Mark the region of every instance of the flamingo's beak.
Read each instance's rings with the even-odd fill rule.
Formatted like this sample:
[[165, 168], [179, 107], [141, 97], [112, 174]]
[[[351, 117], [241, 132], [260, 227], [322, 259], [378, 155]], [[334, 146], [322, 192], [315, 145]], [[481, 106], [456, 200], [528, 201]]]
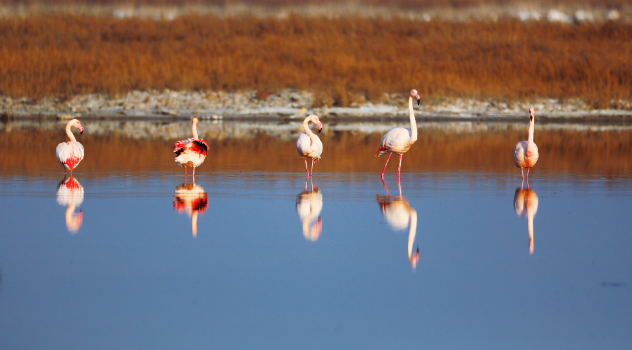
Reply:
[[80, 125], [78, 126], [80, 133], [81, 134], [82, 134], [84, 130], [84, 128]]
[[318, 126], [318, 132], [321, 133], [323, 127], [321, 123], [319, 123]]
[[420, 105], [420, 98], [417, 99], [418, 105]]

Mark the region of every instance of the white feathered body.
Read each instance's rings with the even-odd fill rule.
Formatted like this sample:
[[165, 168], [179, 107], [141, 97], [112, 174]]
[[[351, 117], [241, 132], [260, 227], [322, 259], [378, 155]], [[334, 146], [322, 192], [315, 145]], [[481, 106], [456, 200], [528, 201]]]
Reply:
[[84, 157], [84, 148], [80, 142], [74, 141], [69, 141], [58, 144], [56, 150], [56, 154], [58, 162], [67, 169], [70, 170], [74, 169], [81, 161]]
[[296, 205], [297, 212], [303, 224], [303, 233], [305, 238], [312, 241], [316, 241], [317, 240], [322, 229], [322, 221], [320, 218], [320, 212], [321, 214], [323, 204], [322, 199], [322, 194], [318, 192], [313, 192], [309, 193], [303, 193], [298, 195]]
[[516, 144], [514, 155], [514, 159], [516, 167], [523, 168], [531, 168], [535, 165], [539, 158], [539, 154], [538, 149], [535, 143], [526, 141], [521, 141]]
[[397, 127], [392, 129], [385, 134], [382, 139], [380, 147], [376, 155], [379, 156], [389, 153], [400, 154], [400, 155], [408, 151], [411, 146], [416, 142], [412, 140], [412, 133], [410, 129], [405, 128], [401, 127]]
[[296, 142], [296, 148], [300, 156], [304, 158], [320, 159], [323, 151], [323, 145], [321, 140], [315, 135], [311, 138], [307, 133], [303, 132], [299, 136]]

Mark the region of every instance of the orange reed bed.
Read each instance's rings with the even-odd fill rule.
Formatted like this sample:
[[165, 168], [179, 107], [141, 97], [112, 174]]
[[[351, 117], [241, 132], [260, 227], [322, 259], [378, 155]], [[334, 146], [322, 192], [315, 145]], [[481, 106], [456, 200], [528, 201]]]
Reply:
[[385, 92], [406, 92], [414, 86], [425, 98], [458, 97], [490, 97], [511, 100], [538, 98], [580, 98], [593, 102], [595, 107], [618, 107], [610, 101], [632, 99], [632, 24], [612, 23], [573, 26], [543, 22], [521, 22], [515, 21], [454, 23], [438, 21], [422, 22], [399, 18], [391, 19], [343, 18], [339, 19], [290, 17], [286, 19], [224, 18], [191, 15], [168, 21], [63, 15], [49, 15], [24, 18], [0, 18], [0, 95], [38, 99], [46, 96], [63, 98], [79, 94], [100, 92], [112, 95], [122, 94], [132, 90], [158, 89], [187, 90], [229, 90], [252, 89], [268, 91], [284, 88], [308, 89], [317, 93], [316, 105], [348, 105], [358, 99], [358, 94], [371, 101], [379, 101]]

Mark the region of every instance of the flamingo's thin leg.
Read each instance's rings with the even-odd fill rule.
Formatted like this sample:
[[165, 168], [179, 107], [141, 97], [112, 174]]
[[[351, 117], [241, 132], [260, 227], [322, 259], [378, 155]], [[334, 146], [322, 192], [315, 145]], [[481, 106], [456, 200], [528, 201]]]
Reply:
[[400, 199], [402, 199], [401, 183], [398, 181], [399, 195]]
[[[313, 166], [315, 162], [315, 161], [313, 158], [312, 161], [310, 175], [311, 176], [313, 177]], [[313, 178], [312, 181], [313, 183]]]
[[528, 190], [529, 188], [529, 181], [528, 177], [530, 169], [531, 168], [528, 168], [527, 177], [526, 176], [527, 182]]
[[390, 153], [389, 153], [386, 163], [381, 173], [381, 178], [383, 183], [384, 181], [384, 173], [386, 169], [388, 162], [389, 161], [392, 154]]
[[193, 167], [193, 182], [195, 185], [195, 167]]
[[386, 191], [388, 197], [390, 198], [390, 194], [388, 188], [385, 183], [383, 179], [382, 178], [382, 182]]
[[[400, 183], [400, 179], [401, 165], [402, 160], [403, 156], [403, 154], [400, 154], [400, 158], [398, 170], [398, 184]], [[401, 194], [401, 189], [400, 191], [400, 196]]]
[[304, 191], [304, 193], [307, 193], [307, 188], [309, 180], [307, 177]]
[[304, 158], [304, 159], [306, 166], [307, 177], [309, 180], [310, 175], [308, 165], [306, 158]]
[[521, 168], [522, 178], [521, 189], [523, 188], [524, 182], [524, 172], [522, 166]]

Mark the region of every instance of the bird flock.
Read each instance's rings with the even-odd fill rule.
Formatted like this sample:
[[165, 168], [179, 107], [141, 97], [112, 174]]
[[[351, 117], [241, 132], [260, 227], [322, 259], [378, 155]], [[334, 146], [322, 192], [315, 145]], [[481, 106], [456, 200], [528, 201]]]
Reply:
[[[417, 140], [417, 128], [414, 113], [414, 99], [420, 104], [420, 97], [414, 88], [410, 93], [408, 104], [410, 121], [410, 128], [397, 127], [390, 130], [384, 135], [375, 156], [389, 155], [381, 173], [381, 180], [385, 187], [384, 176], [388, 162], [392, 154], [399, 154], [398, 179], [401, 194], [400, 176], [403, 156]], [[195, 185], [195, 169], [203, 163], [208, 154], [209, 147], [207, 142], [198, 136], [197, 130], [198, 118], [192, 118], [192, 137], [175, 143], [173, 148], [175, 164], [185, 168], [185, 184], [188, 177], [187, 168], [192, 167], [193, 182]], [[316, 125], [320, 134], [324, 126], [317, 115], [311, 115], [306, 117], [303, 123], [304, 132], [299, 135], [296, 142], [296, 148], [299, 155], [304, 159], [307, 173], [306, 190], [308, 181], [312, 178], [312, 191], [313, 189], [313, 165], [320, 160], [323, 150], [323, 144], [319, 137], [310, 129], [309, 124], [312, 123]], [[59, 144], [56, 149], [56, 155], [59, 162], [64, 168], [65, 174], [68, 169], [72, 176], [72, 172], [84, 158], [84, 147], [77, 141], [71, 130], [72, 126], [77, 128], [82, 135], [84, 129], [79, 120], [73, 119], [66, 124], [66, 133], [70, 140]], [[529, 111], [529, 125], [527, 141], [521, 141], [516, 144], [514, 152], [514, 160], [516, 167], [521, 169], [523, 185], [525, 179], [524, 168], [527, 168], [526, 181], [529, 188], [528, 178], [530, 169], [535, 165], [539, 157], [538, 148], [534, 142], [535, 112], [533, 106]], [[307, 159], [312, 160], [310, 168]]]

